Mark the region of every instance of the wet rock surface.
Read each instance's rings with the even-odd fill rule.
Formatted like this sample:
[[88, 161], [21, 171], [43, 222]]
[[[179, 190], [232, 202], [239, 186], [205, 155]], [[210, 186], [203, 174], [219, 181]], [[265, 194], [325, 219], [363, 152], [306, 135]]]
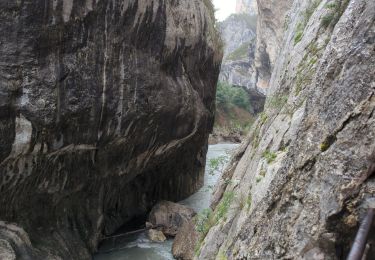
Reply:
[[201, 1], [109, 1], [39, 0], [35, 1], [1, 1], [0, 6], [1, 11], [0, 68], [0, 219], [17, 224], [30, 239], [30, 243], [22, 236], [19, 243], [13, 243], [14, 232], [4, 228], [0, 238], [10, 243], [17, 256], [41, 259], [45, 258], [88, 259], [102, 237], [110, 234], [135, 216], [143, 215], [160, 199], [182, 199], [202, 186], [208, 135], [213, 125], [215, 90], [221, 59], [215, 30], [212, 10]]
[[147, 234], [150, 240], [154, 241], [155, 242], [163, 242], [167, 239], [166, 238], [162, 231], [160, 231], [155, 229], [152, 229], [148, 230]]
[[162, 231], [166, 235], [171, 236], [175, 236], [182, 225], [190, 220], [196, 213], [194, 210], [186, 206], [175, 203], [168, 201], [161, 201], [154, 206], [151, 211], [148, 218], [149, 222], [155, 227]]

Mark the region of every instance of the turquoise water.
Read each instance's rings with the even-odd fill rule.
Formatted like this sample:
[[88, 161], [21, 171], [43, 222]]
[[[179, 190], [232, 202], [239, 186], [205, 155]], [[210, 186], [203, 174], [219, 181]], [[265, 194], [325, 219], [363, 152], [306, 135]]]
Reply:
[[[93, 256], [93, 260], [172, 260], [171, 247], [172, 247], [173, 239], [169, 239], [165, 242], [161, 243], [153, 242], [149, 240], [145, 232], [139, 232], [139, 233], [131, 235], [125, 238], [110, 239], [104, 242], [99, 249], [99, 253]], [[180, 202], [181, 204], [189, 206], [198, 212], [209, 207], [209, 205], [212, 188], [216, 183], [221, 174], [220, 171], [214, 171], [210, 170], [210, 160], [224, 156], [228, 159], [238, 145], [239, 144], [217, 144], [215, 145], [210, 145], [207, 154], [207, 165], [205, 173], [204, 184], [202, 188], [190, 197]]]

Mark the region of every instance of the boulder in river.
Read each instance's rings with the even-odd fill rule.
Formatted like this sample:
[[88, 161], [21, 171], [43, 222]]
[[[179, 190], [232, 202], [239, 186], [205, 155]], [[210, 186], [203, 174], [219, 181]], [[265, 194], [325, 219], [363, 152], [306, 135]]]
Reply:
[[8, 241], [1, 239], [0, 240], [0, 259], [5, 260], [15, 260], [16, 258], [15, 253], [10, 244]]
[[166, 239], [165, 235], [161, 231], [154, 229], [150, 229], [150, 231], [149, 229], [147, 233], [149, 238], [149, 239], [155, 242], [164, 242]]
[[172, 253], [174, 257], [174, 258], [178, 259], [187, 260], [193, 259], [194, 257], [195, 248], [198, 242], [199, 238], [199, 233], [196, 231], [194, 222], [192, 219], [187, 222], [185, 222], [179, 230], [174, 240], [172, 248]]
[[176, 236], [178, 230], [183, 224], [191, 219], [196, 213], [194, 210], [186, 206], [175, 203], [168, 201], [161, 201], [155, 205], [151, 211], [149, 215], [149, 222], [152, 223], [153, 227], [159, 227], [162, 232], [166, 235], [171, 236]]

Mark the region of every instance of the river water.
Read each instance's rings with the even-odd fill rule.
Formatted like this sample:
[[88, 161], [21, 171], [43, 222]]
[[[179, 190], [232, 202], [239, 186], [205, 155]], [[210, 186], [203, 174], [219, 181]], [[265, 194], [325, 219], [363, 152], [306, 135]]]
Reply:
[[[172, 247], [173, 239], [169, 239], [165, 242], [161, 243], [153, 242], [148, 239], [145, 232], [141, 232], [124, 238], [111, 239], [102, 244], [99, 249], [99, 253], [94, 256], [93, 260], [172, 260], [171, 247]], [[217, 144], [215, 145], [209, 145], [207, 156], [207, 163], [204, 181], [204, 186], [194, 194], [179, 203], [190, 207], [199, 212], [204, 209], [209, 207], [209, 205], [212, 188], [216, 183], [221, 174], [222, 164], [228, 160], [230, 156], [238, 145], [239, 144]]]

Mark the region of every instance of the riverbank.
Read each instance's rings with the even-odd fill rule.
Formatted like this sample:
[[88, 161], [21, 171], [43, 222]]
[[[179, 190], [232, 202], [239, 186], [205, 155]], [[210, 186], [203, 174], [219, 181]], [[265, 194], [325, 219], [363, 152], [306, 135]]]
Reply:
[[[162, 260], [169, 260], [173, 259], [171, 250], [173, 239], [169, 239], [162, 243], [152, 242], [147, 236], [145, 232], [140, 232], [124, 237], [110, 239], [103, 242], [99, 249], [99, 253], [93, 256], [93, 260], [130, 260], [139, 259]], [[238, 146], [238, 144], [228, 143], [221, 144], [209, 145], [206, 160], [206, 167], [204, 179], [204, 186], [191, 196], [184, 200], [180, 201], [180, 204], [188, 206], [199, 212], [209, 207], [212, 189], [218, 180], [221, 174], [221, 172], [229, 158]], [[213, 169], [212, 164], [213, 160], [220, 160], [221, 166]]]

